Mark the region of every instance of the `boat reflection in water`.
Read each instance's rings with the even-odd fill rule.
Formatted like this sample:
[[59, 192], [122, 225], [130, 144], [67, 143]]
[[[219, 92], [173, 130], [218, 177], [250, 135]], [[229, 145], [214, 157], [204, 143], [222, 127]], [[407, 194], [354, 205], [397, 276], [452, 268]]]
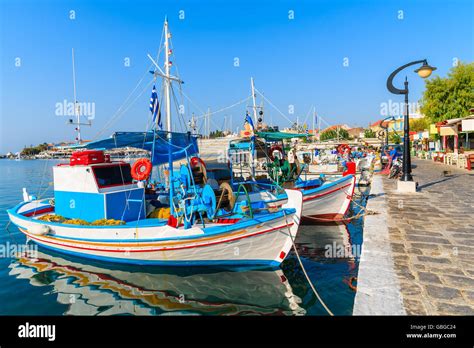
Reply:
[[305, 256], [314, 259], [347, 259], [346, 261], [354, 260], [355, 258], [351, 237], [347, 224], [340, 223], [342, 224], [320, 224], [316, 226], [300, 226], [296, 240], [297, 247], [301, 256]]
[[[67, 315], [327, 315], [312, 291], [293, 252], [282, 264], [282, 269], [265, 269], [229, 270], [206, 268], [168, 268], [127, 266], [96, 262], [68, 256], [41, 249], [33, 257], [22, 254], [10, 264], [10, 275], [20, 279], [27, 279], [31, 285], [48, 289], [44, 293], [50, 301], [60, 303], [59, 313]], [[303, 263], [314, 285], [330, 309], [337, 315], [351, 315], [355, 293], [350, 280], [357, 276], [357, 256], [350, 254], [352, 238], [359, 233], [345, 225], [314, 225], [301, 226], [295, 242]], [[328, 255], [328, 248], [344, 248], [344, 254]], [[23, 309], [22, 314], [28, 315], [28, 309]]]
[[10, 265], [10, 275], [23, 279], [28, 279], [32, 286], [52, 286], [58, 302], [67, 306], [64, 315], [177, 315], [181, 314], [190, 315], [305, 315], [305, 310], [300, 307], [301, 299], [294, 294], [287, 278], [281, 270], [251, 270], [239, 271], [200, 269], [195, 268], [190, 270], [150, 267], [123, 267], [109, 270], [110, 265], [95, 263], [85, 263], [81, 260], [53, 253], [38, 251], [34, 257], [22, 254]]
[[[356, 244], [361, 232], [357, 226], [342, 224], [337, 225], [331, 224], [324, 225], [300, 226], [295, 243], [304, 266], [320, 296], [335, 315], [352, 315], [352, 311], [356, 292], [358, 268], [358, 254], [354, 252], [353, 237], [356, 236]], [[282, 264], [282, 268], [289, 280], [294, 292], [304, 301], [300, 305], [307, 310], [307, 315], [327, 315], [326, 311], [315, 297], [303, 274], [295, 257], [290, 257]]]

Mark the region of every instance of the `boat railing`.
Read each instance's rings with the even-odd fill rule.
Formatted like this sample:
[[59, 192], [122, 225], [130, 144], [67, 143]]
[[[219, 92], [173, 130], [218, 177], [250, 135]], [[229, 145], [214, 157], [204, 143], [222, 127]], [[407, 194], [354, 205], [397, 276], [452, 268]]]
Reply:
[[248, 181], [237, 182], [241, 185], [249, 185], [256, 186], [261, 188], [268, 189], [272, 190], [274, 194], [284, 193], [284, 189], [280, 186], [275, 183], [267, 183], [259, 182], [255, 180], [246, 180]]
[[253, 216], [253, 211], [250, 198], [248, 192], [248, 191], [244, 183], [240, 183], [236, 195], [236, 197], [240, 197], [239, 196], [242, 188], [246, 196], [247, 204], [247, 205], [249, 209], [249, 216], [252, 220]]

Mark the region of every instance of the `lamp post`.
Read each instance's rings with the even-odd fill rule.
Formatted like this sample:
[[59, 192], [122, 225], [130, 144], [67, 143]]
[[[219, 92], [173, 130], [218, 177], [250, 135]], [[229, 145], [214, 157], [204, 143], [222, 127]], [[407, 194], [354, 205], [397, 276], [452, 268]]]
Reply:
[[409, 134], [409, 115], [408, 92], [409, 94], [407, 77], [405, 78], [404, 89], [399, 89], [393, 86], [393, 79], [399, 72], [408, 67], [413, 65], [422, 64], [422, 66], [414, 71], [421, 77], [425, 78], [429, 77], [436, 68], [429, 65], [426, 59], [411, 62], [400, 67], [390, 74], [387, 80], [387, 87], [390, 92], [394, 94], [405, 94], [405, 104], [404, 127], [404, 133], [403, 166], [403, 172], [401, 181], [413, 181], [411, 173], [410, 141]]
[[[388, 121], [395, 120], [395, 117], [393, 116], [389, 116], [382, 120], [381, 124], [380, 122], [380, 126], [385, 132], [385, 146], [388, 146], [389, 140], [389, 134], [388, 129], [389, 125]], [[386, 127], [383, 126], [384, 122], [387, 122], [387, 123]]]

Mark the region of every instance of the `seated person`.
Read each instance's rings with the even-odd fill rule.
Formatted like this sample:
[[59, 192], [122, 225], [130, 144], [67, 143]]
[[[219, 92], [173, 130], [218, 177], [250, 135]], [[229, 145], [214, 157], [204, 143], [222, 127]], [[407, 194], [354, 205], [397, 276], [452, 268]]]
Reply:
[[388, 149], [390, 150], [389, 153], [389, 157], [390, 157], [392, 161], [391, 163], [393, 164], [394, 161], [399, 158], [399, 156], [398, 152], [395, 148], [391, 147]]

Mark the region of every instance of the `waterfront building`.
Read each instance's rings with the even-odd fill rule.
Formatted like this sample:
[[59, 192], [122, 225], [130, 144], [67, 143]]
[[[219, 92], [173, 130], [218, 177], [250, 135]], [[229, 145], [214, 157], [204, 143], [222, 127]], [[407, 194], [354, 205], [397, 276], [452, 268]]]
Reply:
[[441, 137], [442, 149], [445, 151], [458, 153], [459, 149], [468, 150], [474, 150], [474, 136], [471, 134], [474, 133], [474, 110], [471, 108], [471, 114], [467, 117], [451, 119], [435, 123], [430, 126], [430, 134], [437, 134]]

